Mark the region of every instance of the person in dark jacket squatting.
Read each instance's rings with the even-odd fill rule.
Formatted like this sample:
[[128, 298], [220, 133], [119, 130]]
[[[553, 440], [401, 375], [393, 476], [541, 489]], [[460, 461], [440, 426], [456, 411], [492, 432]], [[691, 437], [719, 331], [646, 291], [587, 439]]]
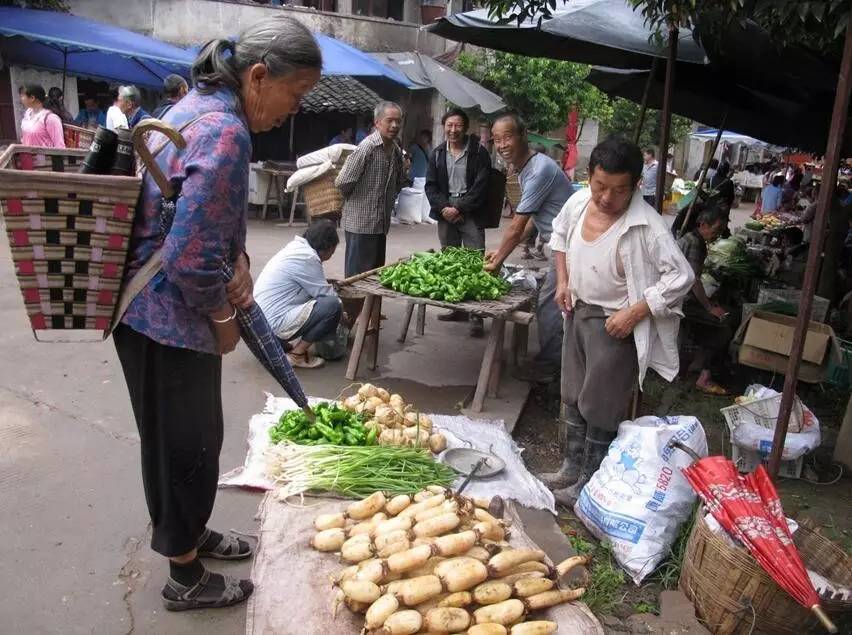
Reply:
[[[450, 109], [442, 118], [446, 141], [432, 151], [427, 168], [425, 189], [430, 205], [430, 217], [438, 221], [438, 234], [441, 247], [463, 247], [485, 251], [484, 213], [486, 209], [491, 160], [487, 149], [480, 145], [478, 136], [468, 135], [469, 117], [461, 109]], [[483, 319], [478, 316], [470, 316], [470, 334], [475, 337], [481, 337], [483, 333]], [[452, 310], [438, 316], [439, 320], [450, 321], [465, 320], [469, 317], [462, 311]]]

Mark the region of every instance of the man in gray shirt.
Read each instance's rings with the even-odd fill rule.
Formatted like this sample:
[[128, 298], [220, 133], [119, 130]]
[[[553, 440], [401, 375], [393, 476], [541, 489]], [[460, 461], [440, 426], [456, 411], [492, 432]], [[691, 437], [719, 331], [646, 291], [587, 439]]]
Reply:
[[646, 203], [656, 208], [656, 194], [658, 167], [658, 163], [655, 158], [655, 152], [653, 148], [646, 148], [643, 152], [644, 165], [642, 171], [642, 181], [641, 188], [642, 196]]
[[[498, 117], [492, 125], [492, 136], [496, 149], [504, 160], [518, 171], [521, 188], [521, 197], [511, 223], [506, 227], [499, 249], [486, 254], [486, 271], [498, 272], [503, 263], [517, 246], [525, 241], [535, 227], [544, 241], [549, 241], [552, 230], [552, 222], [573, 193], [573, 186], [558, 164], [553, 159], [530, 149], [525, 124], [517, 114], [510, 113]], [[555, 279], [552, 265], [538, 296], [537, 318], [540, 349], [532, 365], [516, 373], [519, 378], [531, 381], [548, 382], [558, 377], [561, 360], [563, 317], [554, 301]]]

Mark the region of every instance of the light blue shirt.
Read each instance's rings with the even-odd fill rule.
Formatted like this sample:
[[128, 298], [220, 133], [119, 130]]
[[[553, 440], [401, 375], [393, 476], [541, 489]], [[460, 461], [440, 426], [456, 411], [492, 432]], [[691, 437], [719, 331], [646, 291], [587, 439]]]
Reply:
[[761, 212], [768, 212], [777, 211], [780, 206], [782, 195], [782, 188], [771, 184], [770, 184], [763, 188], [761, 199]]
[[302, 236], [297, 236], [273, 257], [264, 267], [254, 286], [254, 298], [266, 317], [276, 335], [287, 340], [303, 325], [310, 315], [316, 298], [326, 296], [336, 296], [334, 289], [327, 281], [320, 257]]
[[552, 223], [574, 191], [571, 182], [556, 162], [545, 154], [535, 153], [527, 162], [518, 175], [521, 188], [521, 198], [514, 212], [532, 216], [534, 224], [543, 240], [548, 240], [552, 232]]

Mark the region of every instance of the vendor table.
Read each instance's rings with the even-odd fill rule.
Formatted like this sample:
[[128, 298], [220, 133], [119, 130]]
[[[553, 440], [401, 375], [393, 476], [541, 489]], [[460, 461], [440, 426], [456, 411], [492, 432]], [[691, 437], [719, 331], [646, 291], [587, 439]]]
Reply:
[[418, 309], [417, 331], [421, 336], [424, 331], [426, 305], [463, 311], [493, 320], [490, 329], [471, 407], [474, 412], [482, 412], [486, 396], [497, 397], [502, 367], [505, 330], [507, 321], [513, 323], [512, 344], [513, 364], [526, 352], [529, 325], [535, 316], [528, 311], [534, 295], [534, 291], [513, 289], [499, 300], [450, 303], [427, 298], [411, 297], [383, 286], [374, 275], [339, 288], [339, 295], [344, 299], [365, 298], [357, 323], [354, 342], [345, 376], [351, 381], [355, 381], [364, 347], [368, 343], [368, 369], [376, 369], [380, 323], [380, 309], [382, 297], [406, 300], [408, 305], [399, 339], [404, 343], [416, 305]]
[[[263, 174], [267, 177], [267, 186], [261, 214], [261, 219], [266, 220], [269, 201], [272, 197], [273, 185], [275, 186], [275, 199], [278, 207], [279, 219], [284, 220], [284, 208], [283, 195], [287, 180], [297, 170], [295, 162], [268, 162], [261, 165], [253, 165], [252, 169], [256, 172]], [[299, 191], [292, 192], [291, 200], [289, 224], [292, 225]]]

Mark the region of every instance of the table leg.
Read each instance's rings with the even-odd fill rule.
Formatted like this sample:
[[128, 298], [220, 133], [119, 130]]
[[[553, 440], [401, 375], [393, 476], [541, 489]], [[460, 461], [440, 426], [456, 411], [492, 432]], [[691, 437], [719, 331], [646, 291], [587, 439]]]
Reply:
[[278, 218], [283, 221], [284, 217], [284, 206], [283, 195], [284, 193], [282, 185], [280, 181], [281, 176], [275, 175], [276, 191], [276, 195], [278, 211]]
[[372, 308], [370, 323], [367, 335], [369, 337], [368, 344], [368, 370], [375, 370], [377, 366], [377, 360], [379, 344], [379, 337], [381, 325], [381, 308], [382, 300], [381, 296], [377, 296]]
[[372, 295], [367, 295], [356, 323], [356, 332], [352, 349], [346, 371], [345, 377], [351, 381], [355, 380], [357, 373], [361, 355], [363, 351], [366, 336], [376, 296]]
[[497, 345], [495, 352], [494, 359], [491, 365], [488, 382], [487, 393], [487, 397], [497, 397], [499, 384], [502, 368], [504, 350], [505, 330], [505, 320], [492, 319], [492, 329], [498, 330]]
[[291, 202], [289, 220], [288, 226], [292, 227], [294, 222], [294, 218], [297, 201], [299, 190], [298, 186], [291, 194]]
[[502, 343], [502, 338], [503, 328], [496, 323], [505, 324], [504, 320], [498, 320], [494, 319], [492, 323], [485, 349], [471, 408], [472, 412], [480, 412], [482, 411], [491, 374], [492, 367], [498, 349]]
[[268, 178], [267, 187], [261, 214], [261, 219], [265, 221], [267, 217], [268, 205], [269, 199], [274, 178], [270, 175]]
[[426, 310], [426, 303], [420, 303], [417, 308], [418, 310], [416, 324], [416, 335], [423, 336], [425, 332]]
[[513, 323], [512, 330], [511, 353], [511, 364], [516, 367], [520, 366], [526, 356], [528, 347], [529, 329], [528, 325]]
[[408, 331], [415, 307], [415, 303], [412, 301], [408, 301], [407, 304], [405, 317], [404, 317], [401, 330], [397, 340], [398, 342], [403, 343], [406, 341]]

